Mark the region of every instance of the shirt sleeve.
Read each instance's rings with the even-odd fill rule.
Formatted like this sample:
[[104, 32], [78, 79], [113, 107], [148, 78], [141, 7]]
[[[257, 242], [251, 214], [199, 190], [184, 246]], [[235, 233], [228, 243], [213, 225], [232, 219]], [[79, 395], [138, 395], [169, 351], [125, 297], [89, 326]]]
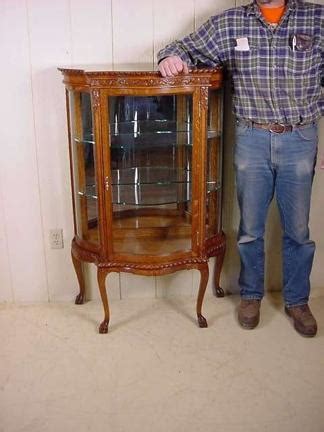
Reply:
[[168, 45], [163, 49], [158, 52], [157, 57], [159, 62], [166, 57], [177, 55], [190, 66], [196, 66], [203, 65], [212, 67], [220, 65], [221, 61], [219, 57], [219, 49], [216, 35], [217, 31], [213, 17], [212, 17], [194, 32], [187, 36]]

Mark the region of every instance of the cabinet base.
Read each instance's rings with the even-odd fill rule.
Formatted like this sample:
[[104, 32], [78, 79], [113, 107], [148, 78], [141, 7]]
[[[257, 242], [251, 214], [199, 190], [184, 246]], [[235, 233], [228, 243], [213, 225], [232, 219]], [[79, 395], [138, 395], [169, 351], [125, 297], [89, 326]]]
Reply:
[[82, 270], [82, 261], [93, 262], [97, 265], [97, 275], [99, 288], [104, 310], [104, 318], [99, 327], [99, 333], [102, 334], [108, 333], [109, 321], [110, 315], [106, 284], [106, 276], [111, 272], [126, 272], [143, 275], [153, 276], [169, 274], [179, 270], [189, 269], [195, 269], [199, 270], [201, 275], [196, 307], [197, 320], [200, 328], [204, 328], [208, 327], [207, 320], [202, 314], [202, 306], [209, 276], [208, 258], [212, 256], [216, 256], [216, 261], [214, 279], [215, 292], [216, 297], [224, 297], [224, 291], [219, 285], [220, 274], [225, 252], [225, 237], [224, 232], [209, 240], [206, 245], [207, 251], [207, 257], [183, 257], [165, 262], [150, 261], [152, 262], [131, 262], [109, 261], [101, 262], [99, 255], [88, 251], [79, 245], [75, 238], [72, 243], [72, 256], [80, 287], [80, 292], [76, 297], [75, 304], [83, 304], [85, 300], [85, 287], [84, 276]]

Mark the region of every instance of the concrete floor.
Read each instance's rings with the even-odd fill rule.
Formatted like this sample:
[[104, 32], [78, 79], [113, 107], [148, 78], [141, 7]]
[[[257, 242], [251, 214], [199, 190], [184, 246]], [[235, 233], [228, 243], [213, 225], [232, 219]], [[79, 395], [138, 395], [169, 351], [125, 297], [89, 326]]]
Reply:
[[324, 432], [324, 293], [319, 292], [312, 297], [311, 307], [318, 320], [319, 334], [313, 339], [303, 338], [296, 333], [283, 312], [280, 295], [268, 294], [262, 305], [261, 325], [253, 331], [241, 329], [236, 322], [235, 309], [239, 300], [237, 296], [228, 296], [221, 300], [211, 296], [205, 297], [204, 314], [208, 319], [209, 329], [197, 328], [194, 315], [195, 298], [131, 299], [112, 302], [110, 332], [106, 335], [97, 334], [97, 326], [103, 315], [101, 303], [89, 302], [82, 306], [70, 304], [4, 305], [0, 307], [0, 432], [63, 432], [67, 431], [122, 432]]

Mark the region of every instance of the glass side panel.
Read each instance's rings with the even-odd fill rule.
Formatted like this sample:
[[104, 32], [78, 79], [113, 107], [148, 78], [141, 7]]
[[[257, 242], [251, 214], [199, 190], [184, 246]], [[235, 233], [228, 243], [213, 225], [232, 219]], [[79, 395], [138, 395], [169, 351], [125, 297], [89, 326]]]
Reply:
[[91, 106], [90, 94], [85, 92], [71, 92], [69, 94], [70, 112], [71, 142], [74, 194], [74, 202], [76, 225], [76, 232], [79, 237], [90, 242], [95, 243], [99, 243], [98, 208], [98, 204], [97, 185], [95, 167], [95, 143], [93, 129], [93, 122]]
[[191, 184], [192, 162], [192, 95], [167, 95], [165, 96], [124, 96], [108, 97], [111, 168], [110, 182], [113, 206], [113, 250], [117, 253], [129, 253], [153, 255], [167, 254], [178, 251], [189, 251], [191, 247]]
[[222, 90], [210, 90], [209, 95], [208, 118], [207, 151], [207, 181], [206, 212], [206, 237], [208, 238], [213, 236], [221, 231], [221, 210], [222, 188], [222, 125], [223, 121], [222, 116], [222, 107], [223, 95]]

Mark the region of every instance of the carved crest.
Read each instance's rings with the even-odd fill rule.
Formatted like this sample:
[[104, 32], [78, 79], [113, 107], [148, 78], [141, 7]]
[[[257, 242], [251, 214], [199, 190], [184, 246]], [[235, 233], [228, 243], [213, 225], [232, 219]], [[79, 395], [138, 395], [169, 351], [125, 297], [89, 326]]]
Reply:
[[208, 96], [209, 92], [208, 87], [204, 86], [202, 87], [201, 88], [201, 104], [203, 109], [207, 109], [208, 107]]
[[116, 88], [133, 87], [158, 87], [165, 86], [169, 87], [186, 86], [197, 86], [204, 85], [206, 86], [210, 84], [210, 79], [208, 78], [194, 76], [190, 77], [184, 77], [180, 76], [176, 77], [162, 77], [158, 76], [156, 77], [145, 78], [143, 77], [128, 77], [101, 78], [89, 79], [91, 86], [100, 87], [112, 87]]
[[92, 97], [92, 106], [94, 111], [96, 111], [100, 106], [100, 94], [99, 90], [93, 90], [91, 91]]

